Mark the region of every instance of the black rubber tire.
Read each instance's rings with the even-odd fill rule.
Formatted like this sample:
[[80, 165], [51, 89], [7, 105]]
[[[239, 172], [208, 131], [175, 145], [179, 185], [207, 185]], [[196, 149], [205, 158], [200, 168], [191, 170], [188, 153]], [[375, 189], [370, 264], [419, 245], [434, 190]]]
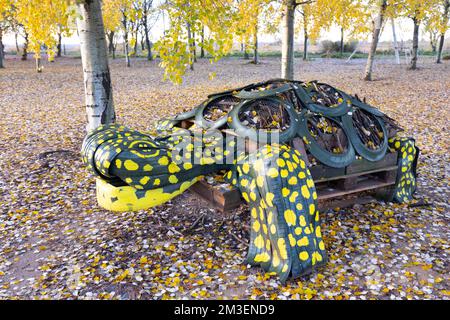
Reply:
[[385, 114], [378, 109], [367, 104], [357, 99], [356, 97], [350, 96], [350, 99], [354, 107], [358, 107], [376, 116], [381, 117], [385, 116]]
[[206, 129], [217, 129], [221, 127], [227, 123], [227, 118], [228, 120], [229, 113], [217, 120], [213, 122], [213, 121], [206, 120], [204, 117], [204, 112], [207, 107], [212, 103], [223, 98], [229, 96], [233, 96], [229, 94], [224, 94], [226, 95], [214, 96], [203, 103], [196, 109], [195, 118], [195, 122], [199, 124], [201, 128]]
[[[310, 152], [317, 160], [326, 165], [331, 167], [338, 168], [342, 168], [347, 166], [354, 161], [356, 156], [355, 151], [348, 136], [348, 133], [343, 125], [338, 120], [328, 116], [319, 114], [316, 114], [304, 111], [299, 118], [301, 119], [298, 133], [300, 137], [308, 141], [305, 145]], [[346, 152], [342, 154], [336, 154], [323, 149], [316, 141], [312, 136], [308, 129], [307, 122], [308, 118], [314, 115], [319, 115], [329, 119], [341, 126], [344, 132], [347, 136], [348, 141], [347, 148]]]
[[388, 136], [386, 128], [381, 118], [372, 114], [375, 118], [381, 127], [383, 132], [383, 145], [379, 149], [375, 150], [368, 149], [361, 140], [356, 130], [353, 125], [352, 115], [352, 114], [347, 114], [341, 117], [341, 121], [344, 128], [351, 143], [355, 149], [358, 154], [366, 160], [375, 162], [381, 160], [385, 156], [388, 146]]
[[[290, 118], [290, 125], [288, 129], [280, 133], [279, 140], [280, 143], [284, 143], [292, 139], [297, 133], [299, 129], [299, 125], [300, 121], [298, 115], [295, 111], [294, 107], [290, 104], [278, 98], [271, 97], [269, 98], [258, 99], [252, 100], [245, 100], [238, 105], [234, 107], [232, 111], [228, 114], [231, 118], [231, 122], [229, 126], [236, 131], [237, 134], [242, 137], [247, 137], [254, 141], [258, 141], [258, 133], [256, 129], [249, 128], [243, 125], [239, 118], [239, 113], [241, 109], [258, 100], [266, 100], [283, 105], [288, 114]], [[267, 130], [260, 130], [261, 131], [270, 134]]]
[[287, 83], [283, 85], [272, 89], [268, 89], [259, 91], [249, 91], [243, 90], [234, 95], [234, 96], [239, 98], [248, 100], [253, 99], [258, 99], [262, 98], [275, 96], [279, 94], [283, 93], [292, 89], [292, 88], [291, 84]]
[[295, 85], [294, 90], [297, 96], [302, 102], [306, 108], [313, 112], [327, 116], [332, 117], [336, 117], [341, 116], [349, 112], [351, 109], [350, 104], [349, 106], [348, 101], [351, 101], [351, 97], [344, 93], [336, 89], [335, 90], [339, 92], [343, 97], [344, 102], [335, 107], [327, 107], [323, 105], [317, 104], [313, 102], [308, 92], [300, 85]]

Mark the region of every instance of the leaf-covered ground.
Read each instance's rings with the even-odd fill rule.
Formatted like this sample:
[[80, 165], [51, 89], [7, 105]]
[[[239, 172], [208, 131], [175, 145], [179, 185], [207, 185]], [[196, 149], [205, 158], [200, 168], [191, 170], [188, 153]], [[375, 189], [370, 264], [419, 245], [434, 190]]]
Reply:
[[[241, 226], [249, 220], [245, 206], [225, 218], [188, 192], [163, 206], [134, 213], [112, 213], [101, 209], [96, 205], [94, 180], [81, 163], [78, 154], [85, 128], [81, 60], [64, 58], [46, 66], [42, 74], [35, 74], [32, 61], [6, 60], [7, 69], [0, 70], [0, 298], [102, 298], [106, 299], [217, 298], [342, 299], [396, 299], [449, 298], [449, 150], [450, 64], [435, 65], [430, 61], [421, 62], [419, 71], [409, 71], [386, 60], [376, 62], [376, 81], [368, 83], [360, 80], [365, 61], [356, 59], [347, 65], [341, 60], [296, 61], [296, 78], [304, 80], [317, 79], [363, 97], [399, 121], [421, 148], [417, 197], [429, 205], [418, 206], [379, 203], [320, 213], [330, 262], [312, 275], [280, 284], [275, 277], [265, 276], [260, 269], [242, 265], [246, 252], [247, 233]], [[244, 60], [228, 59], [213, 65], [201, 60], [180, 88], [161, 81], [162, 73], [156, 62], [134, 61], [132, 68], [126, 69], [123, 61], [114, 61], [111, 65], [118, 122], [143, 131], [152, 127], [156, 119], [193, 107], [212, 92], [278, 76], [279, 60], [266, 58], [261, 65], [247, 64]], [[216, 79], [208, 79], [209, 72], [216, 72]]]

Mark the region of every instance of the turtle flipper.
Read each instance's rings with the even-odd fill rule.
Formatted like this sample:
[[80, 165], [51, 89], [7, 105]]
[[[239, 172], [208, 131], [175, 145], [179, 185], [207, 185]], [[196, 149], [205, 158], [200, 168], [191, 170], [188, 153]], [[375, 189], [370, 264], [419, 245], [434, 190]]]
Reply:
[[251, 230], [250, 245], [247, 262], [253, 265], [260, 265], [268, 272], [278, 274], [283, 282], [290, 276], [296, 277], [311, 272], [313, 268], [323, 265], [326, 261], [325, 246], [321, 234], [319, 213], [317, 207], [317, 195], [311, 175], [299, 152], [285, 145], [266, 145], [260, 149], [254, 155], [250, 155], [237, 165], [235, 173], [231, 172], [228, 177], [235, 181], [242, 193], [243, 198], [249, 203], [251, 216]]

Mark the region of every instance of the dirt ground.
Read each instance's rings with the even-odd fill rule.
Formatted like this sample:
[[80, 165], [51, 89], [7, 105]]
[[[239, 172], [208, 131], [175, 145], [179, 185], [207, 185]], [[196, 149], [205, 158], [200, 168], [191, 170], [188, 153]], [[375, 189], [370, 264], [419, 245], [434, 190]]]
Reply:
[[[248, 236], [241, 226], [248, 220], [248, 210], [243, 206], [226, 218], [189, 192], [160, 207], [133, 213], [112, 213], [101, 209], [96, 205], [94, 180], [80, 161], [79, 151], [85, 130], [81, 60], [65, 57], [45, 65], [43, 74], [33, 72], [33, 61], [20, 61], [8, 56], [5, 69], [0, 70], [0, 299], [16, 298], [105, 299], [235, 298], [272, 299], [448, 299], [450, 294], [449, 281], [449, 151], [450, 63], [436, 65], [430, 60], [420, 60], [418, 71], [407, 71], [405, 65], [395, 65], [391, 59], [376, 61], [374, 82], [361, 81], [365, 60], [320, 60], [295, 62], [295, 77], [302, 80], [317, 79], [363, 97], [398, 121], [415, 140], [421, 150], [417, 198], [427, 202], [426, 206], [413, 206], [406, 204], [376, 203], [320, 213], [329, 261], [325, 267], [310, 275], [281, 284], [276, 277], [266, 276], [260, 269], [244, 265]], [[229, 58], [214, 64], [200, 59], [181, 87], [162, 81], [162, 71], [155, 62], [132, 60], [132, 67], [127, 69], [122, 60], [111, 61], [111, 66], [118, 122], [140, 130], [150, 129], [156, 119], [191, 108], [206, 98], [209, 93], [279, 76], [280, 64], [278, 58], [264, 58], [261, 65], [252, 65], [243, 60]], [[212, 81], [208, 76], [212, 71], [217, 75]], [[202, 223], [195, 223], [202, 216]]]

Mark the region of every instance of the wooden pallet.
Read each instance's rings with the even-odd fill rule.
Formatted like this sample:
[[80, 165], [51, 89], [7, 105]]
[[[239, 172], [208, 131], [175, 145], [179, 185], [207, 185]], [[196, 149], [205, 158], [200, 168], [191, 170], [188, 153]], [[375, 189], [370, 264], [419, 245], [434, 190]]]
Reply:
[[[395, 184], [398, 167], [397, 162], [397, 153], [388, 153], [383, 159], [377, 162], [371, 162], [361, 159], [342, 169], [337, 169], [321, 165], [314, 166], [310, 169], [315, 185], [318, 196], [319, 208], [324, 209], [339, 207], [343, 207], [357, 203], [362, 204], [372, 201], [376, 198], [366, 195], [363, 197], [356, 197], [354, 196], [367, 191], [388, 191]], [[200, 181], [189, 189], [210, 203], [220, 211], [226, 213], [240, 206], [243, 202], [239, 190], [235, 187], [223, 188], [225, 187], [215, 187], [205, 181]], [[386, 192], [378, 192], [377, 196], [383, 195]]]
[[[333, 168], [322, 164], [311, 166], [310, 171], [313, 178], [318, 196], [319, 208], [324, 209], [338, 207], [343, 207], [357, 203], [365, 203], [373, 200], [373, 197], [366, 195], [362, 197], [356, 196], [363, 193], [378, 191], [377, 196], [388, 199], [392, 188], [395, 183], [398, 169], [398, 153], [387, 153], [382, 160], [375, 162], [371, 162], [364, 159], [358, 159], [348, 166], [344, 168]], [[244, 202], [238, 189], [232, 186], [226, 187], [217, 187], [210, 184], [203, 180], [192, 186], [190, 190], [198, 195], [222, 212], [226, 213], [238, 207]], [[306, 151], [302, 139], [294, 138], [290, 146], [300, 151], [304, 159], [307, 159]], [[252, 152], [258, 149], [258, 145], [254, 142], [247, 139], [245, 147], [248, 152]], [[181, 122], [181, 127], [188, 128], [192, 125], [193, 121], [187, 120]], [[234, 131], [228, 130], [222, 130], [228, 134], [235, 135]]]

